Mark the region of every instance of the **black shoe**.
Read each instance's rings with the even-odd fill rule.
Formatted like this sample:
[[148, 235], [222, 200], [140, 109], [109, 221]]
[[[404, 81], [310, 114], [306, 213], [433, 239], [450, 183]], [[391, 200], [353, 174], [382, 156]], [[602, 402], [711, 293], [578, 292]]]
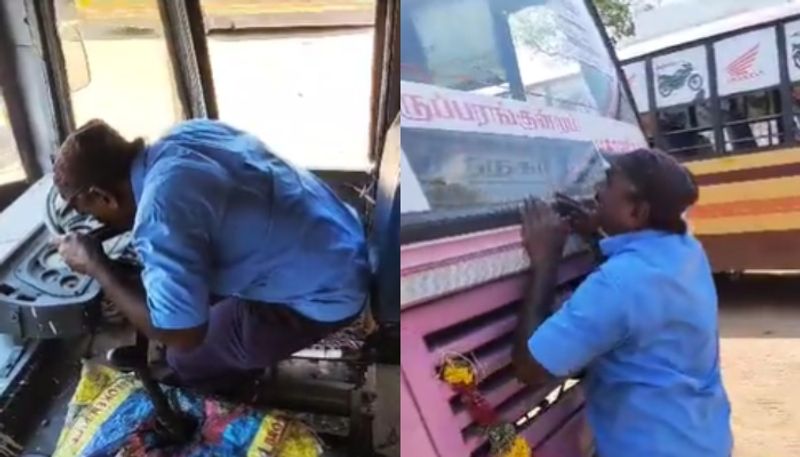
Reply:
[[109, 363], [115, 368], [123, 372], [130, 372], [147, 367], [147, 352], [136, 346], [123, 346], [109, 350], [106, 357]]

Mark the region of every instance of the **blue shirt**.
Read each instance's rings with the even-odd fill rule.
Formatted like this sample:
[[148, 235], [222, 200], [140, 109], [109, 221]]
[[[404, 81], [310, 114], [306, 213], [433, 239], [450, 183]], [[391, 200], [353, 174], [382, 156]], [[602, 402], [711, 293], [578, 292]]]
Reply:
[[731, 452], [730, 407], [720, 376], [717, 297], [708, 261], [699, 242], [690, 235], [678, 235], [648, 230], [620, 235], [603, 240], [600, 247], [608, 259], [581, 284], [564, 306], [538, 328], [529, 341], [529, 348], [537, 361], [555, 376], [566, 376], [586, 368], [587, 415], [594, 432], [600, 457], [729, 457]]
[[132, 166], [131, 179], [137, 207], [133, 231], [134, 245], [144, 265], [142, 276], [153, 326], [164, 329], [182, 329], [197, 326], [208, 321], [210, 296], [237, 297], [262, 302], [267, 306], [287, 306], [314, 320], [330, 322], [347, 318], [359, 312], [366, 300], [369, 271], [363, 228], [355, 212], [347, 206], [324, 184], [309, 172], [294, 167], [275, 155], [257, 138], [219, 122], [204, 120], [194, 120], [180, 124], [138, 156]]

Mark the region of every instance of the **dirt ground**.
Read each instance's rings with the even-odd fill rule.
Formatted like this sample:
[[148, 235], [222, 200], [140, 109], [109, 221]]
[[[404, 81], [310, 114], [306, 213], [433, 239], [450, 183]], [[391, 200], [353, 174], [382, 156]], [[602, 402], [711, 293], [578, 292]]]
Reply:
[[734, 457], [800, 457], [800, 353], [800, 276], [790, 277], [760, 276], [731, 281], [723, 281], [719, 284], [720, 304], [721, 353], [723, 377], [732, 405], [732, 418], [735, 442]]

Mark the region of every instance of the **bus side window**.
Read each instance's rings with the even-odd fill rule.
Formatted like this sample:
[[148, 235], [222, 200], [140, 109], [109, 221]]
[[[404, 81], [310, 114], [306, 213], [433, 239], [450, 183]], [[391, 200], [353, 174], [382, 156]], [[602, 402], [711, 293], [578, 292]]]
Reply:
[[782, 111], [780, 101], [780, 95], [778, 89], [768, 89], [742, 94], [732, 95], [721, 101], [721, 110], [723, 114], [723, 132], [726, 140], [725, 151], [730, 152], [751, 151], [759, 148], [779, 145], [783, 140], [783, 132], [781, 118]]
[[658, 119], [659, 127], [665, 142], [667, 151], [681, 158], [688, 158], [711, 154], [715, 151], [712, 120], [709, 100], [698, 97], [694, 103], [690, 104], [663, 108], [658, 111]]
[[176, 90], [157, 0], [142, 0], [135, 2], [89, 2], [69, 0], [55, 0], [56, 17], [70, 85], [73, 114], [77, 127], [94, 118], [101, 118], [130, 138], [141, 136], [152, 140], [177, 121], [184, 118]]

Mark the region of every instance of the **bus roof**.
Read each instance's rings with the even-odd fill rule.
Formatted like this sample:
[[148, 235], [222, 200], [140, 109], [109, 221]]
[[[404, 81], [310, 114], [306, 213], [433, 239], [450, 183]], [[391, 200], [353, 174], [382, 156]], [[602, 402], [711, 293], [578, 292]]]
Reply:
[[632, 44], [618, 50], [617, 54], [620, 61], [628, 61], [651, 54], [697, 41], [718, 36], [734, 31], [772, 22], [782, 19], [800, 15], [800, 3], [792, 3], [745, 12], [657, 37]]

